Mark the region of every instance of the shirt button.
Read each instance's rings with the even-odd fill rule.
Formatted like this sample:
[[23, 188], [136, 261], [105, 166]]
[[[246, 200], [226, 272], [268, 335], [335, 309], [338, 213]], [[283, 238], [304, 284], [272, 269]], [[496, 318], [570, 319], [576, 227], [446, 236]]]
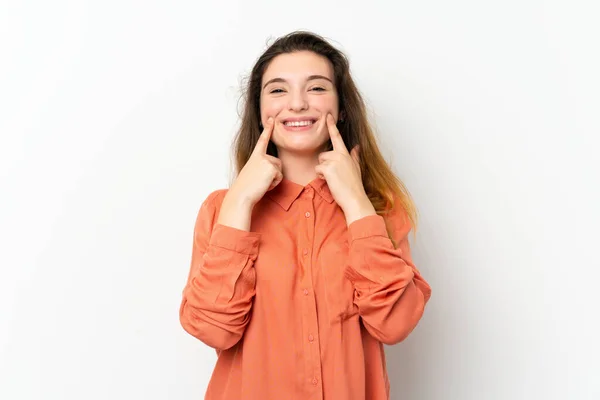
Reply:
[[318, 381], [317, 378], [313, 378], [312, 383], [313, 385], [317, 385]]
[[303, 249], [303, 254], [306, 255], [308, 254], [308, 249], [304, 248], [306, 249]]
[[314, 340], [314, 339], [313, 335], [309, 335], [308, 338], [309, 342], [313, 342]]
[[309, 213], [311, 212], [306, 212], [305, 215], [306, 218], [309, 218], [311, 214]]
[[304, 288], [303, 293], [306, 297], [309, 293], [310, 292], [306, 289], [305, 290]]

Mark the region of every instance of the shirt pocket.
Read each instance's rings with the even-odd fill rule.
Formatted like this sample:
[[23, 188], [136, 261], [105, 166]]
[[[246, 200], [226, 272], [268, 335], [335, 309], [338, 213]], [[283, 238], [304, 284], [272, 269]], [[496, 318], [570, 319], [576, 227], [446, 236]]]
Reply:
[[358, 308], [354, 303], [354, 298], [355, 290], [351, 281], [346, 277], [345, 272], [348, 260], [348, 255], [349, 247], [346, 241], [343, 244], [334, 246], [327, 253], [322, 266], [323, 275], [328, 314], [330, 322], [339, 322], [350, 318], [358, 314]]

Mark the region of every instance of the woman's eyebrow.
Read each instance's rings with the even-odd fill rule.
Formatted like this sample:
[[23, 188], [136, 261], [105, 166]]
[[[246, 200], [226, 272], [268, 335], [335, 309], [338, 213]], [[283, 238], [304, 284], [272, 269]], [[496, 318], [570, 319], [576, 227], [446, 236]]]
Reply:
[[[307, 81], [315, 80], [319, 79], [323, 79], [333, 83], [331, 79], [325, 76], [321, 75], [310, 75], [307, 79]], [[273, 78], [267, 82], [263, 85], [263, 89], [268, 85], [272, 83], [279, 82], [284, 83], [288, 82], [285, 79], [281, 78]]]

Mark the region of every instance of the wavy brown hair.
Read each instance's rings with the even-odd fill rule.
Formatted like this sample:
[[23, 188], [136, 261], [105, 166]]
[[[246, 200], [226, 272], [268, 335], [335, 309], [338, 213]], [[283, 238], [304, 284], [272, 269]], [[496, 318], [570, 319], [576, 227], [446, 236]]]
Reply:
[[[348, 149], [352, 149], [355, 145], [359, 145], [360, 164], [363, 183], [366, 193], [378, 214], [383, 215], [399, 202], [410, 220], [415, 234], [417, 222], [417, 209], [406, 187], [394, 173], [380, 152], [374, 133], [369, 123], [365, 103], [351, 76], [347, 57], [319, 35], [305, 31], [295, 31], [275, 40], [257, 60], [243, 88], [243, 110], [241, 114], [241, 124], [233, 143], [233, 150], [237, 175], [247, 162], [262, 131], [260, 113], [260, 100], [262, 80], [264, 73], [272, 60], [279, 55], [301, 51], [310, 51], [328, 59], [333, 66], [335, 87], [338, 93], [340, 114], [345, 117], [337, 122], [338, 129]], [[268, 148], [268, 155], [277, 156], [277, 149], [271, 141]], [[332, 149], [330, 142], [328, 150]]]

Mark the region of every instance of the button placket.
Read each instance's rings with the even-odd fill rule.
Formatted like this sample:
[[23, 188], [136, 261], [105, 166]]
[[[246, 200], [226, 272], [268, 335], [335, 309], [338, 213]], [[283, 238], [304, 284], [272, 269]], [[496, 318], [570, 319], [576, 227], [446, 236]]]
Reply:
[[318, 320], [316, 302], [314, 295], [314, 287], [312, 265], [313, 260], [311, 256], [313, 246], [315, 226], [314, 193], [314, 189], [310, 186], [305, 188], [305, 193], [302, 206], [304, 210], [301, 209], [305, 218], [302, 225], [307, 229], [302, 236], [305, 239], [299, 242], [299, 254], [301, 254], [301, 261], [307, 273], [304, 278], [302, 292], [309, 308], [306, 315], [307, 321], [304, 334], [305, 340], [304, 348], [306, 352], [306, 367], [308, 383], [314, 387], [317, 392], [320, 382], [321, 368], [320, 349], [318, 337]]

